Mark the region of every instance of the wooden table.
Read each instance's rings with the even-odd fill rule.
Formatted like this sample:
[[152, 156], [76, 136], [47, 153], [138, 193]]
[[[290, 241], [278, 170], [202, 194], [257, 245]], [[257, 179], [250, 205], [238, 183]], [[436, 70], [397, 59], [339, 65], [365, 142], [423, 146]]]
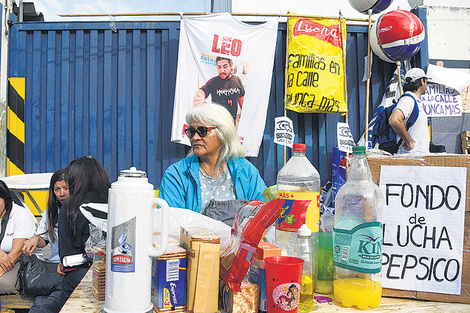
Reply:
[[[425, 301], [383, 297], [380, 306], [374, 309], [369, 309], [369, 311], [380, 312], [393, 312], [398, 311], [402, 313], [419, 311], [422, 312], [470, 312], [470, 304], [465, 304]], [[63, 308], [60, 312], [65, 313], [69, 312], [72, 313], [101, 312], [105, 302], [96, 300], [92, 293], [92, 267], [90, 269]], [[329, 303], [316, 303], [313, 313], [320, 312], [353, 312], [358, 313], [362, 311], [355, 308], [345, 308], [333, 301]]]

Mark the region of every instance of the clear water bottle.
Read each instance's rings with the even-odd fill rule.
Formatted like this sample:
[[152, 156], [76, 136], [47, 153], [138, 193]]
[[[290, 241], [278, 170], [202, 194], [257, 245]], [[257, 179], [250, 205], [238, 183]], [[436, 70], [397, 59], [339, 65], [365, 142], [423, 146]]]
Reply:
[[295, 247], [295, 256], [304, 260], [301, 282], [300, 297], [298, 311], [304, 313], [311, 312], [314, 308], [314, 302], [313, 298], [316, 284], [316, 266], [314, 256], [315, 245], [312, 241], [312, 233], [305, 223], [298, 229]]
[[333, 255], [335, 267], [334, 292], [335, 300], [346, 307], [356, 306], [360, 309], [366, 309], [370, 307], [379, 307], [382, 293], [380, 278], [382, 255], [382, 215], [384, 200], [382, 193], [378, 186], [373, 183], [369, 166], [366, 157], [365, 146], [353, 147], [353, 156], [346, 182], [338, 192], [335, 203], [335, 222], [333, 230]]
[[[306, 149], [306, 144], [293, 144], [293, 156], [278, 173], [277, 182], [277, 198], [286, 200], [284, 207], [276, 223], [275, 235], [276, 239], [276, 246], [280, 247], [282, 255], [290, 256], [294, 256], [294, 248], [298, 229], [305, 223], [312, 231], [312, 235], [316, 242], [318, 240], [319, 220], [320, 215], [319, 210], [320, 180], [320, 176], [318, 172], [305, 155]], [[309, 202], [302, 202], [302, 205], [295, 205], [297, 200], [308, 200]]]

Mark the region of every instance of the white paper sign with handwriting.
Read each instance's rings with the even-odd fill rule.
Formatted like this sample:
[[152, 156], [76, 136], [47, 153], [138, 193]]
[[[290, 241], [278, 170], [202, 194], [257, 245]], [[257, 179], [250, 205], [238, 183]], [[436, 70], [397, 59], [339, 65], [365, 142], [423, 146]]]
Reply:
[[383, 250], [382, 284], [383, 288], [450, 294], [460, 294], [463, 268], [463, 252], [464, 226], [466, 199], [466, 168], [454, 167], [424, 166], [381, 166], [380, 175], [380, 187], [384, 196], [384, 204], [383, 225], [384, 229]]

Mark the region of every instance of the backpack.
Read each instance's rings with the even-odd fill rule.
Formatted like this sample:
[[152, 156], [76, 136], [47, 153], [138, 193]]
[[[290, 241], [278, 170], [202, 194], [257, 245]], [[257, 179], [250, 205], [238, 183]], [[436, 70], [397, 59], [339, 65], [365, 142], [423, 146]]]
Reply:
[[[396, 138], [397, 134], [393, 130], [389, 123], [389, 118], [393, 111], [396, 107], [398, 102], [393, 100], [393, 104], [385, 108], [382, 106], [377, 109], [372, 118], [369, 124], [369, 141], [371, 142], [373, 149], [377, 144], [379, 148], [392, 154], [395, 154], [402, 142], [402, 138], [397, 142]], [[414, 101], [415, 104], [412, 112], [405, 125], [407, 131], [414, 123], [415, 123], [419, 115], [419, 108], [416, 100], [411, 94], [404, 94], [399, 98], [406, 96], [411, 97]]]

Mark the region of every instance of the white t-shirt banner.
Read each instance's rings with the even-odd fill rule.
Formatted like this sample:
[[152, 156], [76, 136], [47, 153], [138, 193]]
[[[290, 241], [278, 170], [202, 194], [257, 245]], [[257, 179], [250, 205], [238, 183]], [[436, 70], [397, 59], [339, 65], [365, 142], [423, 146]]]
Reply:
[[385, 204], [383, 218], [384, 224], [382, 282], [382, 287], [394, 289], [459, 295], [461, 291], [461, 286], [463, 267], [463, 249], [466, 194], [466, 168], [429, 166], [381, 166], [380, 175], [380, 187], [384, 196]]
[[293, 148], [293, 143], [295, 138], [295, 134], [293, 130], [293, 122], [288, 117], [284, 116], [282, 117], [276, 117], [275, 120], [275, 124], [274, 143], [287, 146], [291, 148]]
[[212, 101], [226, 107], [231, 113], [237, 123], [239, 135], [244, 149], [247, 156], [257, 156], [264, 132], [270, 91], [278, 24], [278, 18], [273, 18], [264, 24], [252, 25], [241, 22], [227, 13], [193, 17], [183, 17], [181, 23], [179, 50], [171, 141], [189, 144], [189, 140], [184, 133], [186, 113], [196, 105]]

